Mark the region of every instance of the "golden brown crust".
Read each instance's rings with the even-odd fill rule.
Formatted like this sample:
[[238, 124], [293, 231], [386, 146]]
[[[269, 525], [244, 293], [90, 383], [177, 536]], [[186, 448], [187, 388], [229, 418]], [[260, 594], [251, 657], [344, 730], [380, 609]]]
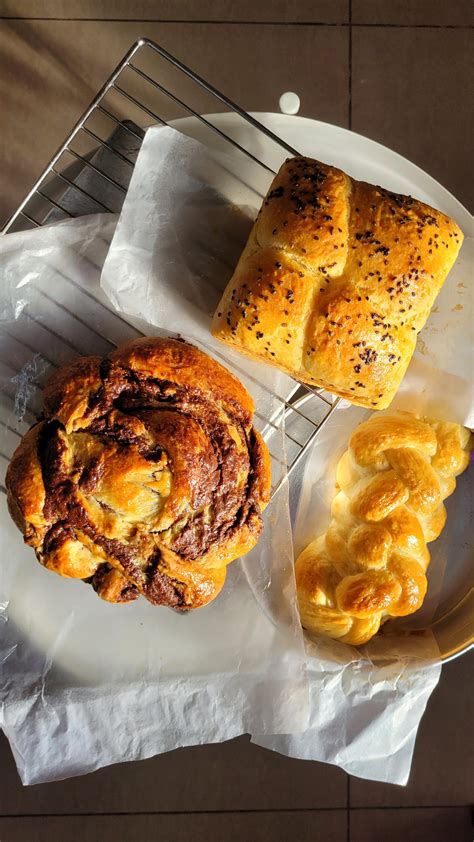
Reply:
[[416, 337], [428, 317], [431, 306], [457, 256], [464, 235], [449, 217], [410, 197], [401, 196], [375, 186], [352, 180], [339, 170], [299, 156], [284, 163], [271, 186], [233, 276], [226, 289], [214, 317], [211, 331], [216, 337], [247, 354], [282, 368], [300, 381], [325, 388], [358, 404], [381, 409], [389, 405], [405, 372], [416, 345]]
[[143, 595], [154, 604], [166, 604], [181, 610], [203, 606], [217, 595], [225, 582], [225, 566], [254, 547], [262, 527], [261, 514], [269, 500], [270, 468], [268, 449], [252, 426], [253, 400], [233, 375], [201, 351], [181, 341], [149, 337], [126, 343], [104, 359], [98, 357], [80, 358], [61, 368], [45, 387], [45, 418], [28, 432], [14, 454], [7, 473], [8, 502], [12, 516], [44, 566], [63, 576], [87, 579], [102, 598], [112, 602], [127, 602]]
[[45, 416], [57, 418], [65, 427], [68, 433], [75, 429], [80, 429], [90, 415], [90, 403], [91, 395], [97, 395], [102, 385], [100, 374], [101, 357], [80, 357], [66, 364], [53, 374], [46, 385], [43, 396]]
[[42, 535], [48, 524], [43, 513], [46, 496], [41, 465], [38, 456], [38, 439], [44, 427], [44, 422], [40, 422], [27, 432], [23, 437], [14, 455], [14, 459], [7, 470], [7, 501], [11, 517], [30, 544], [35, 547], [40, 544]]
[[459, 425], [426, 419], [400, 412], [392, 414], [377, 413], [356, 428], [350, 439], [349, 448], [341, 458], [337, 470], [338, 493], [333, 501], [331, 522], [325, 535], [321, 535], [302, 552], [296, 562], [296, 576], [300, 613], [303, 626], [314, 633], [329, 636], [354, 645], [365, 643], [375, 634], [386, 619], [413, 613], [421, 606], [427, 590], [426, 570], [431, 559], [426, 544], [438, 537], [444, 525], [446, 513], [443, 501], [455, 489], [455, 478], [468, 466], [470, 451], [470, 432]]

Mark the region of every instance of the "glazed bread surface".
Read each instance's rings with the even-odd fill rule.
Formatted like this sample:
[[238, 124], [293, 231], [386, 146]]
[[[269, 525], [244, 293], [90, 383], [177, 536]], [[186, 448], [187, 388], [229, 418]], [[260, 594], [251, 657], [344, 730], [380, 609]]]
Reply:
[[50, 380], [44, 392], [44, 418], [25, 435], [11, 460], [6, 480], [10, 513], [43, 566], [63, 576], [84, 579], [106, 600], [117, 603], [130, 601], [142, 595], [151, 602], [185, 610], [202, 606], [214, 598], [223, 586], [226, 565], [255, 546], [262, 528], [262, 513], [269, 499], [270, 475], [268, 450], [252, 424], [253, 400], [236, 377], [197, 348], [173, 339], [145, 338], [125, 343], [107, 357], [81, 357], [64, 366]]
[[427, 320], [434, 301], [460, 249], [463, 236], [455, 221], [410, 196], [398, 195], [379, 187], [353, 180], [342, 171], [305, 157], [287, 159], [271, 185], [237, 266], [214, 315], [212, 331], [215, 336], [246, 354], [280, 367], [300, 381], [324, 388], [357, 404], [380, 409], [389, 405], [402, 379], [415, 348], [417, 335]]
[[353, 645], [364, 644], [379, 630], [380, 624], [389, 618], [411, 614], [421, 606], [427, 590], [426, 571], [431, 558], [426, 544], [436, 539], [442, 531], [446, 518], [444, 499], [454, 492], [456, 484], [455, 477], [467, 468], [470, 455], [470, 431], [456, 424], [418, 418], [408, 413], [384, 414], [377, 413], [355, 430], [337, 468], [337, 483], [339, 490], [333, 501], [329, 528], [302, 552], [296, 562], [296, 577], [300, 614], [303, 627], [315, 634], [328, 636]]

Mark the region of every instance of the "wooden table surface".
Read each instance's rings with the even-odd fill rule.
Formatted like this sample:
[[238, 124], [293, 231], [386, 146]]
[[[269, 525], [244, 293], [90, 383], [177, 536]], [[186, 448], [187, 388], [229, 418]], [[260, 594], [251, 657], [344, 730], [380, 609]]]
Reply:
[[[474, 88], [473, 39], [474, 5], [468, 0], [225, 0], [0, 0], [0, 224], [9, 216], [125, 51], [140, 36], [150, 36], [248, 110], [275, 112], [282, 92], [295, 91], [301, 99], [300, 114], [340, 125], [384, 143], [427, 170], [472, 211], [474, 207], [472, 92]], [[150, 760], [111, 767], [81, 778], [26, 788], [21, 787], [7, 742], [1, 741], [0, 842], [126, 840], [171, 842], [225, 840], [323, 842], [412, 842], [472, 842], [471, 804], [474, 800], [474, 743], [472, 725], [474, 687], [473, 654], [446, 665], [420, 726], [410, 784], [405, 788], [362, 781], [324, 764], [292, 760], [253, 746], [243, 737], [222, 745], [182, 749]]]

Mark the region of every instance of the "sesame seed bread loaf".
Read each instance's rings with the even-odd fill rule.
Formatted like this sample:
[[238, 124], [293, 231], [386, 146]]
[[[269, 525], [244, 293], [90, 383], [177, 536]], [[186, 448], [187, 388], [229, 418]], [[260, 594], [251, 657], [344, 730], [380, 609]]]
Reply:
[[443, 214], [408, 196], [397, 195], [379, 187], [353, 180], [342, 171], [305, 157], [287, 159], [272, 183], [233, 276], [224, 293], [213, 319], [212, 330], [215, 337], [249, 355], [280, 367], [302, 382], [322, 387], [359, 405], [382, 409], [389, 405], [402, 379], [415, 348], [417, 335], [427, 320], [432, 305], [457, 255], [464, 237], [455, 222]]

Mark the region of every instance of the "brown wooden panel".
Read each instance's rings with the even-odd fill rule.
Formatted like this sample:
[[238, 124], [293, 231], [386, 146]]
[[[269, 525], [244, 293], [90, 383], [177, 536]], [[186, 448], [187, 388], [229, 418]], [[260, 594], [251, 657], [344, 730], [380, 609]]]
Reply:
[[362, 810], [351, 811], [350, 820], [350, 842], [374, 842], [380, 840], [384, 842], [472, 842], [472, 828], [469, 808], [427, 809], [415, 809]]
[[472, 176], [472, 161], [471, 140], [474, 128], [471, 92], [474, 88], [474, 68], [471, 31], [464, 29], [357, 27], [353, 29], [352, 70], [352, 127], [356, 131], [369, 136], [396, 150], [430, 173], [472, 210], [474, 206], [474, 180]]
[[286, 842], [293, 840], [300, 842], [346, 842], [346, 810], [337, 811], [232, 813], [214, 814], [158, 816], [56, 817], [10, 819], [0, 818], [0, 837], [3, 842], [48, 842], [55, 839], [64, 842], [128, 842], [133, 839], [139, 842], [191, 842], [242, 842], [247, 839], [253, 842]]
[[[2, 131], [0, 135], [0, 159], [3, 163], [0, 190], [0, 218], [8, 215], [40, 174], [56, 149], [133, 41], [145, 35], [158, 42], [248, 110], [278, 111], [278, 99], [285, 90], [295, 90], [301, 97], [301, 114], [341, 125], [346, 125], [348, 110], [348, 29], [339, 27], [307, 27], [251, 25], [242, 28], [228, 24], [169, 24], [128, 22], [0, 21], [0, 99], [2, 114]], [[189, 87], [182, 80], [180, 87], [187, 92]]]
[[27, 18], [98, 19], [109, 19], [166, 21], [167, 20], [214, 21], [291, 22], [312, 22], [343, 23], [348, 21], [348, 0], [257, 0], [174, 0], [102, 0], [0, 0], [0, 16]]
[[371, 24], [420, 25], [445, 25], [466, 26], [474, 23], [474, 6], [470, 0], [352, 0], [352, 19], [354, 23]]

